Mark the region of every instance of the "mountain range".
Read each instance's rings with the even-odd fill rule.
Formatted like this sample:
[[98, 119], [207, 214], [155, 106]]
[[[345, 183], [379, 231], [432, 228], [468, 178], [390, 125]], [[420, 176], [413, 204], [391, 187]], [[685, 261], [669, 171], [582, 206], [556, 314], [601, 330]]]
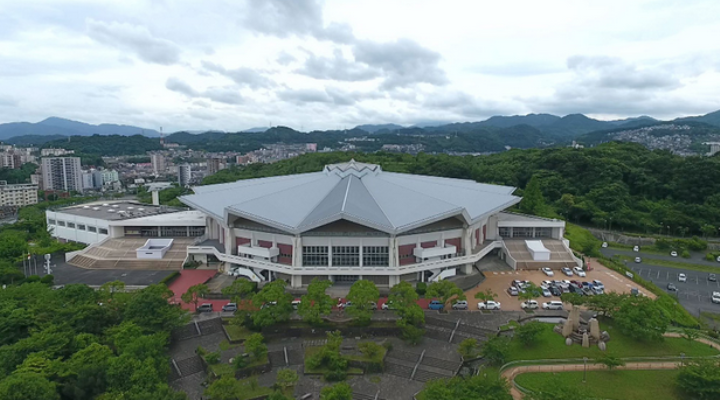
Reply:
[[160, 133], [155, 130], [126, 125], [106, 124], [94, 125], [76, 121], [55, 117], [51, 117], [37, 123], [21, 122], [17, 122], [0, 124], [0, 141], [6, 141], [9, 139], [24, 136], [33, 136], [44, 143], [43, 137], [51, 136], [53, 140], [63, 137], [72, 136], [113, 135], [130, 136], [139, 134], [150, 137], [159, 137]]

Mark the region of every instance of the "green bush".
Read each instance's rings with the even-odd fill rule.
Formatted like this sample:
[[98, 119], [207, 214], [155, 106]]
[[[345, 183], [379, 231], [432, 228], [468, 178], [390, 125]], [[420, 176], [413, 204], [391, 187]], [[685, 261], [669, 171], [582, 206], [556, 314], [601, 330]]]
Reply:
[[164, 285], [168, 286], [176, 279], [180, 276], [180, 272], [178, 271], [174, 271], [174, 272], [164, 278], [159, 282], [162, 284], [166, 284]]
[[591, 234], [588, 230], [572, 224], [568, 223], [566, 225], [565, 237], [570, 241], [570, 249], [586, 255], [595, 257], [600, 255], [599, 249], [600, 249], [602, 242]]
[[211, 352], [205, 354], [205, 359], [207, 363], [211, 365], [218, 364], [220, 360], [220, 353], [218, 352]]
[[680, 254], [681, 257], [686, 258], [690, 258], [691, 256], [689, 251], [687, 250], [682, 250], [682, 252]]
[[40, 280], [40, 282], [49, 286], [52, 286], [54, 283], [54, 276], [50, 274], [43, 276]]
[[420, 282], [416, 283], [416, 291], [419, 296], [424, 296], [427, 290], [427, 284], [423, 282]]
[[708, 261], [716, 261], [718, 256], [719, 258], [720, 256], [720, 252], [710, 252], [706, 254], [705, 259]]

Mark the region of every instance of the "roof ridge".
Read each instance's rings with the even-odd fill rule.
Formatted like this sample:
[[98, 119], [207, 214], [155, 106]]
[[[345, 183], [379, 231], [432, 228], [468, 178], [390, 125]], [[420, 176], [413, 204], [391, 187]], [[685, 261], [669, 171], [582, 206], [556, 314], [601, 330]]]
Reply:
[[307, 219], [325, 200], [330, 193], [336, 188], [338, 184], [342, 183], [347, 177], [339, 177], [338, 175], [339, 180], [336, 184], [331, 186], [327, 192], [322, 196], [321, 196], [319, 200], [313, 207], [309, 208], [308, 212], [300, 219], [300, 223], [297, 225], [298, 227], [304, 225]]
[[[345, 193], [342, 205], [340, 211], [342, 213], [344, 213], [351, 185], [352, 181], [352, 178], [348, 180], [348, 184], [347, 184]], [[354, 162], [354, 160], [351, 161]]]
[[[308, 182], [298, 182], [298, 183], [288, 187], [286, 187], [281, 190], [276, 191], [255, 197], [253, 197], [237, 203], [233, 203], [225, 207], [233, 207], [268, 196], [273, 195], [287, 191], [306, 184], [313, 183], [325, 177], [324, 175], [318, 175], [317, 179], [314, 179]], [[206, 192], [209, 193], [215, 193], [213, 192]]]
[[400, 175], [405, 179], [410, 179], [418, 181], [425, 179], [429, 179], [435, 181], [434, 183], [441, 185], [471, 190], [485, 193], [498, 194], [505, 194], [498, 192], [492, 191], [458, 185], [454, 185], [447, 181], [461, 181], [477, 185], [483, 185], [501, 187], [513, 190], [509, 193], [513, 193], [518, 187], [480, 182], [470, 179], [452, 178], [448, 178], [424, 175], [417, 175], [391, 172], [386, 174], [389, 176]]

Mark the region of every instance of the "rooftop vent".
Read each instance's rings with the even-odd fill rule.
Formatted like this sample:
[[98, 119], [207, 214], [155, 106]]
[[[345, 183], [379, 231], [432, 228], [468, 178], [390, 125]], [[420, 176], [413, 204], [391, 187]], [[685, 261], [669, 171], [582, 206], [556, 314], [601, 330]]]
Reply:
[[112, 209], [108, 209], [110, 210], [106, 210], [110, 213], [112, 213], [116, 211]]
[[102, 204], [103, 207], [106, 207], [110, 205], [107, 203]]
[[132, 210], [135, 208], [132, 206], [128, 206], [127, 208], [128, 210]]
[[98, 209], [99, 211], [99, 207], [93, 207], [92, 209], [97, 211]]
[[82, 207], [84, 208], [82, 209], [88, 209], [91, 207], [86, 205]]
[[115, 204], [117, 205], [112, 205], [113, 208], [119, 208], [119, 205]]
[[138, 208], [138, 211], [145, 211], [145, 209], [141, 207], [142, 208]]

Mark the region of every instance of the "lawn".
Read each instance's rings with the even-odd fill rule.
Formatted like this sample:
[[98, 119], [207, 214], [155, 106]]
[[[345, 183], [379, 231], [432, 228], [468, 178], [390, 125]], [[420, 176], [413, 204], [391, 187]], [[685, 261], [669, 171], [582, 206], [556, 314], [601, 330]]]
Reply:
[[231, 341], [246, 340], [253, 332], [244, 327], [236, 325], [224, 325], [225, 328]]
[[[679, 261], [674, 261], [652, 258], [642, 257], [642, 262], [649, 265], [691, 270], [702, 272], [715, 273], [720, 273], [720, 266], [717, 267], [709, 265], [703, 265]], [[634, 257], [630, 256], [617, 256], [622, 260], [628, 263], [634, 263]]]
[[[660, 255], [670, 255], [670, 250], [664, 250], [658, 249], [653, 246], [642, 246], [640, 249], [640, 253], [644, 253]], [[634, 245], [628, 245], [612, 242], [608, 242], [608, 247], [611, 248], [620, 249], [629, 251], [633, 251]]]
[[[235, 371], [236, 371], [234, 366], [227, 363], [219, 363], [217, 364], [208, 365], [209, 369], [213, 372], [218, 376], [230, 375], [234, 375]], [[248, 368], [269, 363], [267, 355], [259, 360], [255, 361], [250, 361], [245, 368]]]
[[526, 373], [519, 375], [515, 378], [516, 383], [530, 390], [541, 390], [549, 385], [559, 386], [578, 393], [583, 393], [583, 397], [619, 400], [631, 399], [636, 400], [677, 400], [682, 398], [675, 393], [675, 378], [678, 370], [650, 370], [646, 371], [626, 370], [616, 370], [614, 371], [587, 371], [586, 383], [582, 383], [583, 372], [579, 371], [556, 373]]
[[[683, 338], [666, 338], [661, 342], [639, 342], [623, 335], [607, 320], [601, 320], [600, 331], [608, 331], [611, 339], [607, 344], [607, 352], [618, 357], [646, 357], [679, 356], [682, 352], [687, 356], [702, 356], [717, 355], [718, 351], [706, 345], [696, 342], [691, 342]], [[553, 332], [553, 324], [543, 324], [545, 329], [533, 346], [527, 347], [517, 340], [512, 340], [510, 344], [510, 354], [507, 361], [520, 360], [549, 359], [580, 358], [584, 357], [595, 358], [603, 354], [596, 346], [585, 348], [578, 344], [566, 346], [562, 336]]]

